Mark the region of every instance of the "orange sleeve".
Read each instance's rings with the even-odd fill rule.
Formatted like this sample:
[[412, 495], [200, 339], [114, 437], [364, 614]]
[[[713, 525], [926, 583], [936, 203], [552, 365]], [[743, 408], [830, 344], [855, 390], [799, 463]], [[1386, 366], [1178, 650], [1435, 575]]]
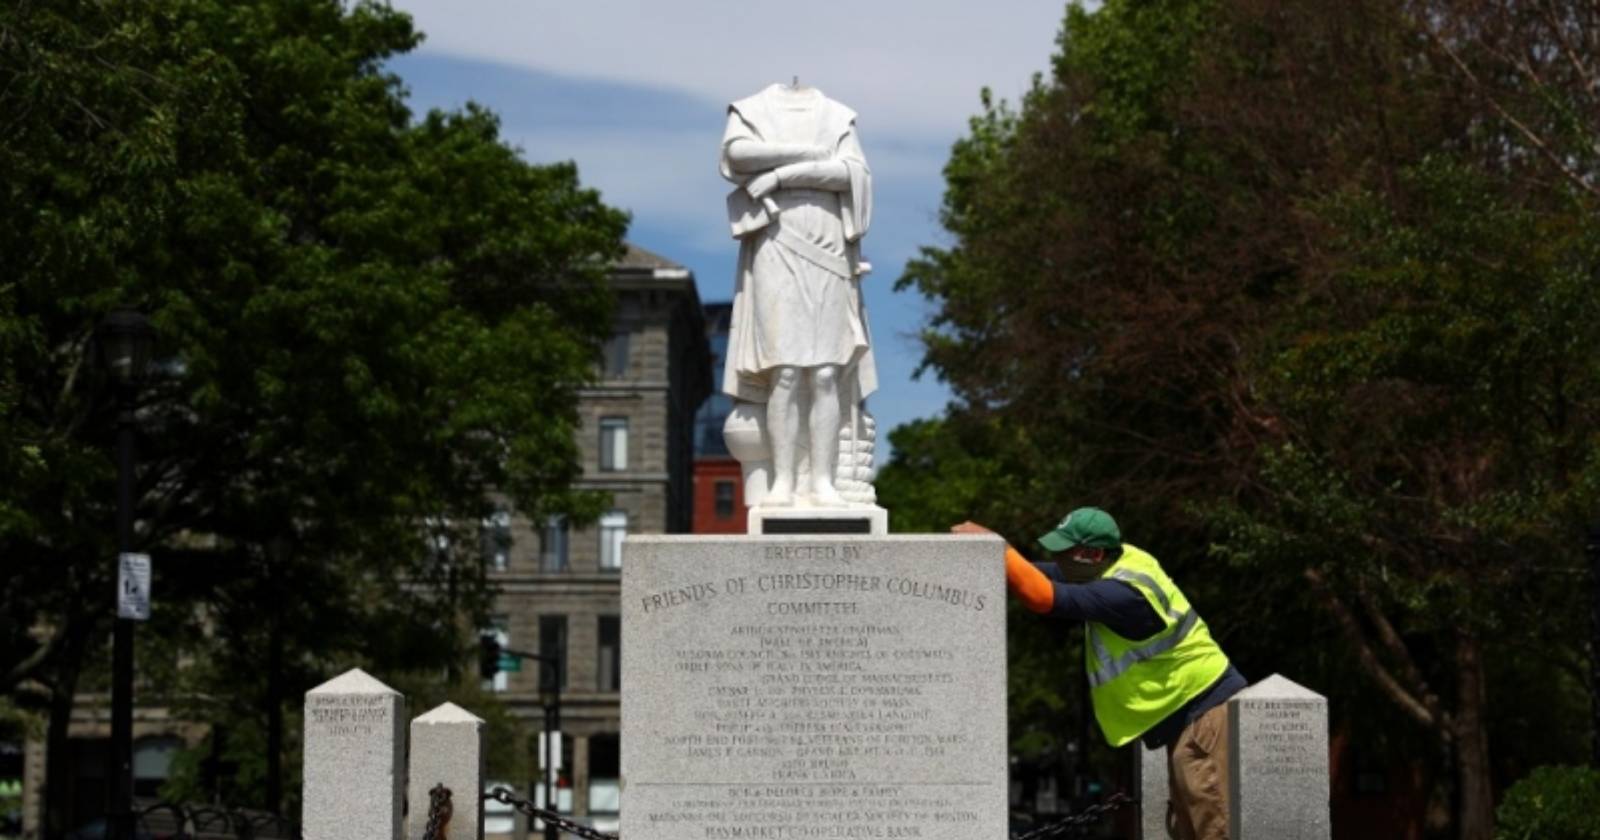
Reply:
[[1024, 558], [1021, 554], [1008, 544], [1005, 551], [1006, 565], [1006, 574], [1008, 587], [1030, 611], [1041, 614], [1049, 612], [1054, 604], [1054, 586], [1048, 577]]

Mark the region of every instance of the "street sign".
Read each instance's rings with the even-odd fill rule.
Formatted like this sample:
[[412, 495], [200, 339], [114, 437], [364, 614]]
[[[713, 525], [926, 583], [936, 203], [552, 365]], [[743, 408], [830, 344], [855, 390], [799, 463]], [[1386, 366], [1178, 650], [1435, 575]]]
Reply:
[[147, 621], [150, 616], [151, 563], [149, 555], [140, 553], [120, 553], [119, 560], [117, 618]]
[[506, 654], [502, 654], [499, 659], [499, 670], [502, 672], [512, 673], [521, 671], [521, 657]]

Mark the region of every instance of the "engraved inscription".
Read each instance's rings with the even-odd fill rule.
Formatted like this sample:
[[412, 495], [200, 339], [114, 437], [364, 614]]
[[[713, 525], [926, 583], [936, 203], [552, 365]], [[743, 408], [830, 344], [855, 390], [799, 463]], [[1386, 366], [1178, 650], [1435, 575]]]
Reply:
[[383, 731], [389, 719], [390, 709], [386, 697], [379, 695], [320, 695], [309, 698], [306, 723], [309, 728], [314, 727], [320, 735], [347, 737], [372, 735]]
[[1254, 746], [1252, 766], [1257, 771], [1282, 778], [1308, 776], [1320, 778], [1325, 772], [1326, 757], [1317, 731], [1316, 704], [1287, 701], [1245, 701], [1253, 722], [1251, 741]]
[[751, 546], [751, 562], [738, 564], [739, 574], [709, 575], [696, 566], [692, 582], [655, 585], [633, 598], [632, 617], [648, 645], [670, 634], [667, 628], [695, 627], [646, 655], [675, 702], [651, 719], [651, 744], [633, 746], [671, 773], [631, 780], [629, 805], [640, 823], [674, 838], [719, 838], [966, 837], [983, 819], [973, 794], [998, 783], [969, 760], [975, 743], [964, 708], [984, 665], [962, 628], [996, 606], [995, 595], [921, 563], [863, 563], [864, 546], [846, 543], [788, 543]]
[[731, 785], [675, 798], [671, 807], [649, 812], [643, 822], [653, 829], [663, 829], [686, 822], [699, 828], [705, 840], [731, 840], [735, 838], [772, 838], [776, 840], [801, 840], [805, 838], [920, 838], [934, 836], [929, 828], [951, 833], [967, 832], [980, 821], [979, 813], [954, 797], [928, 793], [919, 788], [901, 785], [843, 785], [808, 786], [778, 785]]

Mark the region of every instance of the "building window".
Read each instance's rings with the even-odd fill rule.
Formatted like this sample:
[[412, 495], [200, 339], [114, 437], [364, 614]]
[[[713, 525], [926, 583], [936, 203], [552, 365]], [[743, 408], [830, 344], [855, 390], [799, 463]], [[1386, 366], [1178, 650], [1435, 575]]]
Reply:
[[[565, 690], [567, 683], [566, 673], [567, 625], [567, 615], [544, 615], [539, 618], [539, 652], [546, 662], [556, 662], [556, 690]], [[547, 689], [548, 667], [541, 663], [540, 690]]]
[[735, 485], [733, 481], [719, 480], [714, 484], [714, 493], [715, 515], [718, 519], [728, 519], [734, 515], [735, 501]]
[[619, 471], [626, 470], [628, 465], [628, 419], [624, 417], [601, 417], [600, 422], [600, 471]]
[[629, 366], [629, 332], [618, 332], [605, 342], [603, 349], [602, 363], [604, 378], [613, 379], [623, 378], [627, 375]]
[[[510, 620], [509, 615], [496, 615], [491, 618], [490, 627], [480, 631], [480, 635], [492, 635], [503, 650], [510, 646], [510, 638], [509, 634]], [[504, 692], [508, 690], [509, 684], [509, 674], [503, 670], [498, 672], [490, 679], [481, 681], [483, 690], [494, 692]]]
[[620, 690], [620, 618], [616, 616], [599, 616], [598, 621], [598, 678], [597, 687], [600, 692], [615, 692]]
[[493, 571], [502, 572], [508, 569], [512, 545], [511, 516], [509, 512], [504, 510], [498, 510], [482, 521], [481, 552], [485, 567]]
[[568, 570], [568, 524], [565, 516], [557, 514], [547, 517], [540, 536], [540, 571], [545, 572], [563, 572]]
[[600, 562], [600, 570], [611, 571], [620, 570], [622, 558], [622, 542], [628, 526], [628, 514], [624, 511], [613, 510], [603, 515], [599, 518]]
[[184, 742], [175, 736], [157, 736], [138, 739], [133, 746], [133, 771], [135, 796], [157, 798], [162, 785], [170, 778], [173, 760], [183, 750]]
[[620, 740], [618, 735], [611, 733], [602, 733], [590, 737], [588, 741], [589, 753], [589, 814], [617, 814], [620, 810]]

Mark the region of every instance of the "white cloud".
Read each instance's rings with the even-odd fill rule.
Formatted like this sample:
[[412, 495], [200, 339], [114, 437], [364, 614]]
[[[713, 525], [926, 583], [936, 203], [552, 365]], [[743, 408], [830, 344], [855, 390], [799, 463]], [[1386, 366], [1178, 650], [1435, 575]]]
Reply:
[[1062, 0], [1006, 0], [998, 4], [966, 0], [809, 0], [805, 2], [676, 0], [393, 0], [393, 6], [411, 13], [427, 38], [423, 51], [506, 63], [540, 70], [623, 83], [673, 88], [722, 103], [795, 75], [859, 111], [868, 135], [886, 129], [893, 134], [955, 137], [978, 106], [978, 89], [987, 85], [1009, 99], [1021, 94], [1033, 73], [1047, 69], [1065, 6]]

